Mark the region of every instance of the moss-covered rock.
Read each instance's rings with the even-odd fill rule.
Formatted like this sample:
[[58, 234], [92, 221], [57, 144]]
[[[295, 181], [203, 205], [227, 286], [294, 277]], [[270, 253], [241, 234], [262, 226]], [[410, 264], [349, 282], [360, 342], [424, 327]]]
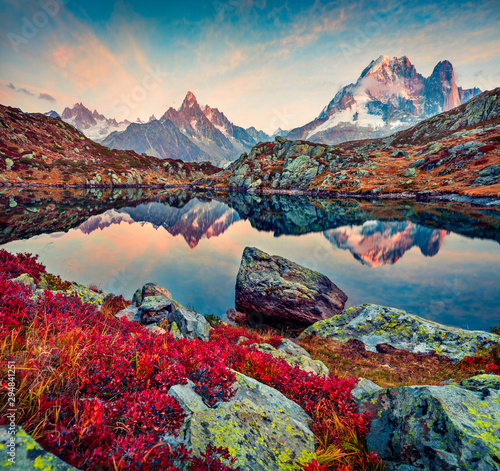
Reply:
[[310, 334], [342, 341], [346, 341], [352, 338], [362, 341], [368, 350], [375, 352], [377, 344], [386, 343], [395, 348], [402, 349], [415, 353], [429, 353], [433, 352], [455, 359], [460, 359], [466, 356], [475, 354], [479, 348], [500, 343], [500, 336], [480, 331], [472, 331], [446, 326], [397, 309], [370, 304], [365, 304], [347, 309], [341, 314], [316, 323], [304, 330], [300, 337]]
[[38, 470], [43, 471], [77, 471], [77, 469], [65, 463], [61, 460], [44, 449], [20, 427], [15, 427], [15, 433], [11, 434], [8, 426], [0, 426], [0, 468], [7, 470], [18, 471]]
[[190, 381], [185, 385], [176, 385], [169, 390], [169, 394], [175, 397], [187, 415], [179, 436], [166, 435], [163, 441], [174, 447], [183, 444], [197, 455], [205, 451], [208, 444], [218, 447], [227, 447], [232, 457], [236, 458], [239, 469], [256, 471], [299, 470], [301, 464], [311, 461], [315, 456], [314, 450], [315, 440], [309, 426], [311, 419], [298, 404], [290, 400], [278, 391], [238, 372], [234, 372], [237, 378], [233, 386], [235, 393], [230, 401], [219, 403], [212, 407], [208, 407], [194, 390], [194, 385]]
[[92, 304], [101, 307], [108, 293], [98, 293], [83, 285], [77, 283], [73, 283], [66, 291], [66, 293], [76, 295], [85, 303]]
[[401, 465], [413, 466], [417, 469], [427, 469], [432, 471], [451, 470], [470, 470], [491, 471], [500, 469], [500, 394], [498, 376], [482, 375], [461, 383], [443, 386], [418, 386], [402, 387], [380, 390], [363, 395], [358, 408], [360, 412], [369, 412], [372, 417], [370, 432], [366, 438], [369, 449], [376, 452], [391, 465], [391, 469], [400, 469]]
[[25, 285], [29, 287], [34, 290], [35, 288], [36, 290], [36, 285], [33, 278], [28, 275], [28, 274], [24, 273], [15, 278], [11, 279], [11, 281], [16, 283], [18, 284]]
[[217, 409], [210, 409], [193, 413], [189, 420], [188, 444], [195, 454], [199, 454], [205, 450], [208, 444], [219, 447], [227, 447], [231, 456], [236, 458], [235, 466], [254, 471], [294, 471], [300, 469], [300, 465], [309, 462], [315, 457], [314, 448], [315, 441], [312, 432], [306, 427], [292, 418], [282, 411], [269, 409], [257, 405], [248, 399], [244, 399], [221, 404]]

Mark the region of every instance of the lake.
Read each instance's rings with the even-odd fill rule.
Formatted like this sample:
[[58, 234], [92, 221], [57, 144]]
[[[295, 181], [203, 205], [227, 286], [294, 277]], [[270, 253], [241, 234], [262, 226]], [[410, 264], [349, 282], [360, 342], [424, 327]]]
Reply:
[[135, 290], [146, 282], [154, 281], [168, 288], [179, 302], [200, 312], [221, 315], [234, 304], [234, 288], [243, 248], [253, 246], [274, 255], [279, 255], [325, 274], [347, 294], [349, 306], [367, 302], [400, 308], [434, 321], [463, 328], [489, 330], [489, 326], [500, 326], [500, 210], [491, 208], [481, 208], [455, 203], [418, 203], [414, 201], [365, 201], [350, 199], [318, 199], [301, 196], [193, 193], [177, 190], [123, 189], [119, 190], [3, 189], [0, 193], [0, 243], [2, 248], [15, 253], [26, 252], [37, 254], [49, 271], [76, 282], [96, 285], [105, 290], [130, 298]]

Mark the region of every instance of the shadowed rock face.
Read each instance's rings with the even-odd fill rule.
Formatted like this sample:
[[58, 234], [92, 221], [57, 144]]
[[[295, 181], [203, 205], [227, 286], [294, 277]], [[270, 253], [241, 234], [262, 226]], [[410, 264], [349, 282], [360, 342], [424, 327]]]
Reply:
[[236, 282], [236, 309], [241, 312], [259, 316], [271, 322], [281, 322], [293, 324], [310, 324], [341, 313], [348, 296], [334, 284], [326, 276], [306, 268], [279, 256], [272, 256], [255, 248], [247, 247], [244, 251]]

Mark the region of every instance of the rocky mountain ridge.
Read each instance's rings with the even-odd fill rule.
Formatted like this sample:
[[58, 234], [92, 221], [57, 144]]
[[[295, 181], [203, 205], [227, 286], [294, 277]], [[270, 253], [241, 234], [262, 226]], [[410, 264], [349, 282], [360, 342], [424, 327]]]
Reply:
[[[131, 122], [127, 120], [118, 123], [115, 118], [109, 119], [95, 110], [92, 112], [81, 102], [75, 104], [72, 108], [66, 107], [60, 116], [62, 120], [70, 124], [83, 133], [88, 137], [96, 142], [100, 142], [112, 132], [126, 129]], [[59, 117], [53, 114], [56, 112], [48, 112], [46, 116]]]
[[188, 163], [172, 159], [160, 159], [145, 155], [140, 155], [133, 151], [121, 151], [110, 149], [92, 141], [74, 127], [58, 118], [52, 118], [40, 114], [32, 115], [24, 113], [18, 109], [7, 107], [0, 104], [0, 184], [35, 186], [46, 185], [59, 186], [129, 186], [181, 184], [188, 184], [196, 173], [199, 178], [205, 172], [215, 172], [220, 169], [208, 163]]
[[329, 194], [365, 194], [376, 195], [407, 194], [432, 195], [440, 192], [469, 195], [498, 197], [500, 193], [500, 154], [498, 146], [500, 139], [500, 88], [481, 94], [463, 105], [423, 121], [415, 126], [382, 139], [349, 142], [333, 146], [300, 140], [294, 141], [279, 137], [273, 142], [262, 143], [254, 147], [249, 154], [244, 154], [222, 172], [194, 182], [195, 186], [259, 192], [291, 192], [296, 191]]
[[146, 124], [131, 126], [124, 130], [111, 133], [102, 143], [108, 147], [120, 149], [131, 149], [161, 158], [180, 158], [186, 161], [199, 161], [208, 160], [218, 165], [222, 165], [234, 159], [235, 155], [249, 149], [259, 141], [270, 139], [266, 134], [253, 128], [245, 129], [235, 125], [220, 111], [207, 105], [201, 108], [193, 92], [188, 92], [179, 109], [170, 108], [157, 120], [151, 120]]

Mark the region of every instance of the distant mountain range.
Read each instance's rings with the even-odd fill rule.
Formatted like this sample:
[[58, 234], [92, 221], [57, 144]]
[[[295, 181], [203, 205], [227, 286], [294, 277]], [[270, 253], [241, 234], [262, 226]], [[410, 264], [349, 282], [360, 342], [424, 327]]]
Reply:
[[[288, 131], [278, 130], [271, 136], [253, 127], [245, 129], [232, 123], [221, 111], [208, 105], [201, 107], [193, 93], [189, 91], [179, 109], [169, 108], [158, 120], [153, 114], [147, 123], [138, 120], [134, 123], [107, 118], [96, 110], [92, 112], [80, 102], [62, 112], [61, 118], [75, 127], [93, 140], [113, 149], [131, 150], [163, 159], [170, 158], [188, 161], [209, 161], [220, 166], [234, 160], [259, 142], [272, 140], [277, 135], [293, 140], [303, 140], [332, 144], [361, 139], [385, 137], [397, 131], [406, 129], [427, 118], [456, 107], [482, 92], [477, 88], [465, 89], [457, 86], [452, 64], [448, 61], [438, 62], [429, 78], [420, 75], [406, 56], [396, 57], [380, 56], [365, 68], [356, 82], [343, 87], [323, 110], [316, 119], [305, 125]], [[54, 110], [45, 114], [52, 117], [58, 116]]]
[[[96, 111], [92, 112], [81, 103], [77, 103], [71, 108], [66, 108], [60, 117], [89, 137], [107, 147], [123, 150], [131, 150], [164, 159], [168, 158], [181, 159], [185, 161], [208, 161], [220, 165], [233, 160], [259, 142], [268, 140], [273, 137], [253, 127], [245, 129], [232, 123], [221, 111], [208, 105], [201, 107], [193, 93], [188, 92], [179, 110], [170, 107], [158, 120], [153, 114], [146, 124], [138, 119], [134, 124], [129, 121], [118, 122], [114, 119], [109, 119]], [[57, 117], [57, 113], [50, 111], [46, 116]]]
[[316, 119], [301, 127], [291, 130], [286, 137], [291, 140], [299, 139], [330, 144], [362, 139], [383, 137], [411, 126], [424, 119], [456, 107], [482, 92], [478, 88], [466, 89], [457, 86], [452, 64], [445, 60], [436, 65], [430, 77], [424, 78], [406, 56], [400, 58], [381, 56], [365, 68], [356, 82], [343, 87], [323, 110]]
[[[126, 120], [118, 123], [115, 118], [109, 119], [95, 110], [92, 112], [80, 102], [75, 104], [72, 108], [66, 107], [60, 117], [64, 121], [70, 124], [82, 132], [89, 138], [96, 142], [100, 142], [113, 131], [125, 130], [132, 122]], [[53, 111], [46, 113], [47, 116], [56, 117], [57, 113]]]

